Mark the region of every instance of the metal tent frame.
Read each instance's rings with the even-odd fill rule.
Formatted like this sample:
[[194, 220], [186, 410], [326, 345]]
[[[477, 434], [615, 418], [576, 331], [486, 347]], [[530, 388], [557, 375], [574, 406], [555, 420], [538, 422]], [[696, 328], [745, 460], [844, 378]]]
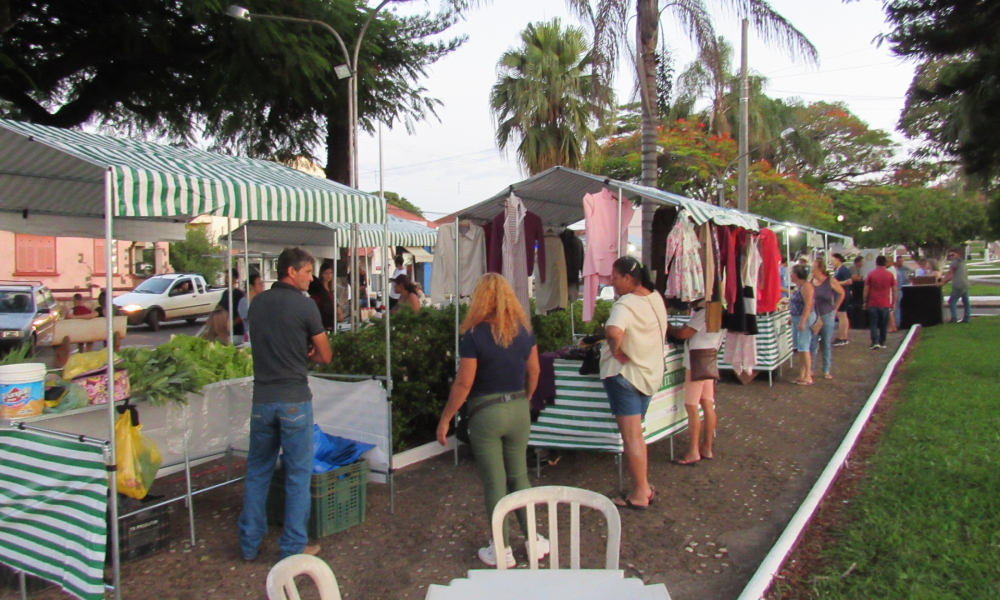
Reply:
[[[221, 212], [229, 218], [289, 221], [337, 221], [387, 223], [385, 200], [324, 179], [316, 178], [272, 162], [221, 155], [197, 149], [168, 146], [0, 119], [0, 213], [19, 214], [26, 220], [35, 215], [76, 219], [104, 220], [105, 264], [112, 265], [115, 219], [140, 219], [184, 223], [199, 215]], [[110, 501], [110, 523], [113, 593], [116, 600], [121, 598], [117, 501]], [[116, 454], [114, 435], [116, 402], [108, 401], [110, 498], [117, 499]], [[108, 364], [114, 364], [113, 320], [108, 318], [106, 331]], [[109, 304], [113, 298], [113, 276], [106, 277], [105, 291]], [[114, 399], [114, 378], [109, 376], [108, 397]], [[385, 384], [391, 396], [391, 376]], [[390, 332], [387, 318], [386, 337]]]

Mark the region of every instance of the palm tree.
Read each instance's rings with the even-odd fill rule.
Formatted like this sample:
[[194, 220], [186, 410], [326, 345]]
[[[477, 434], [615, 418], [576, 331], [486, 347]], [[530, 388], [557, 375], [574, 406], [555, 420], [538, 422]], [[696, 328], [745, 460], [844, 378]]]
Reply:
[[530, 175], [557, 165], [577, 168], [595, 139], [595, 129], [608, 106], [603, 100], [593, 98], [593, 54], [587, 43], [584, 30], [576, 27], [563, 28], [557, 17], [548, 23], [529, 24], [521, 34], [522, 46], [506, 51], [498, 62], [499, 77], [491, 92], [491, 107], [497, 122], [496, 141], [501, 150], [505, 150], [518, 139], [517, 156]]

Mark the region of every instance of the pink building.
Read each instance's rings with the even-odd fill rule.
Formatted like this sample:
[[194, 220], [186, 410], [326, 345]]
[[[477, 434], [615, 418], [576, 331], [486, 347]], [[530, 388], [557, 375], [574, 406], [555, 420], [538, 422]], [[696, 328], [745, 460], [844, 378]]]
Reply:
[[[68, 300], [77, 292], [88, 298], [95, 298], [106, 284], [105, 251], [105, 239], [95, 239], [17, 234], [0, 230], [0, 248], [8, 251], [0, 251], [0, 279], [40, 281], [49, 287], [58, 300]], [[142, 280], [152, 274], [163, 272], [169, 258], [167, 243], [151, 243], [118, 241], [113, 263], [114, 286], [125, 291], [130, 290]]]

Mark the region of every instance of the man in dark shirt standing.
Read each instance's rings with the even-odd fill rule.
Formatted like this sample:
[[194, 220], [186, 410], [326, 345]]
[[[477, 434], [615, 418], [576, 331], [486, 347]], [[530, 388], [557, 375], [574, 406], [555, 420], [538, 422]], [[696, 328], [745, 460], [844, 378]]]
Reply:
[[279, 540], [280, 558], [302, 553], [316, 555], [321, 547], [308, 544], [307, 525], [310, 509], [310, 487], [313, 451], [313, 416], [308, 378], [308, 363], [327, 364], [333, 356], [316, 304], [303, 294], [313, 280], [313, 256], [298, 248], [286, 248], [279, 256], [277, 266], [280, 278], [270, 289], [256, 296], [250, 308], [250, 320], [254, 323], [251, 346], [254, 365], [254, 385], [243, 509], [238, 522], [241, 551], [245, 560], [254, 560], [267, 530], [265, 504], [279, 449], [283, 452], [286, 496], [283, 534]]
[[876, 260], [876, 269], [869, 274], [865, 280], [864, 297], [864, 305], [869, 313], [869, 321], [871, 340], [871, 350], [885, 348], [890, 311], [895, 307], [896, 281], [892, 273], [886, 269], [887, 261], [886, 256], [878, 256]]

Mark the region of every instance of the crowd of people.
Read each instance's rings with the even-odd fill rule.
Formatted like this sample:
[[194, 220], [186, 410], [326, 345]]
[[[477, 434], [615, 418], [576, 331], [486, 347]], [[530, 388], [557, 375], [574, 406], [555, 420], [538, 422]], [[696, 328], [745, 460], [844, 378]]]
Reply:
[[[333, 284], [332, 268], [321, 267], [319, 279], [313, 278], [311, 256], [298, 249], [285, 249], [278, 261], [281, 280], [249, 309], [248, 319], [267, 313], [266, 328], [253, 343], [255, 378], [254, 403], [244, 505], [238, 526], [244, 559], [254, 559], [266, 528], [263, 505], [278, 449], [293, 455], [287, 462], [285, 531], [279, 543], [282, 555], [318, 552], [318, 546], [309, 546], [305, 531], [309, 503], [302, 502], [309, 479], [307, 429], [312, 427], [306, 373], [310, 362], [323, 363], [331, 360], [323, 313], [325, 300], [303, 304], [299, 291], [330, 295]], [[646, 510], [658, 496], [649, 480], [643, 421], [653, 396], [664, 381], [664, 345], [669, 342], [684, 346], [684, 403], [688, 418], [689, 448], [674, 464], [689, 467], [713, 458], [716, 424], [715, 383], [719, 378], [717, 358], [724, 335], [701, 300], [689, 304], [689, 319], [682, 325], [668, 323], [667, 300], [656, 289], [646, 268], [632, 257], [622, 257], [612, 264], [612, 281], [617, 297], [605, 325], [605, 339], [600, 358], [600, 377], [622, 439], [631, 488], [612, 502], [625, 509]], [[511, 285], [500, 274], [488, 273], [478, 279], [467, 315], [460, 328], [459, 367], [436, 431], [437, 441], [446, 446], [453, 420], [461, 410], [483, 489], [487, 524], [499, 500], [510, 493], [529, 488], [527, 454], [531, 425], [529, 401], [538, 386], [540, 370], [539, 353], [529, 318]], [[799, 369], [796, 385], [812, 385], [814, 367], [820, 367], [824, 379], [833, 379], [833, 347], [847, 345], [849, 288], [863, 282], [863, 307], [869, 317], [872, 349], [884, 348], [903, 283], [918, 275], [897, 259], [890, 272], [886, 256], [877, 257], [875, 269], [863, 275], [864, 260], [858, 257], [850, 267], [842, 255], [832, 254], [832, 274], [823, 258], [790, 267], [790, 286], [781, 288], [788, 298]], [[418, 290], [397, 263], [390, 300], [394, 310], [420, 310]], [[963, 259], [953, 250], [950, 273], [937, 284], [952, 283], [953, 322], [956, 299], [965, 297], [967, 321], [968, 282]], [[481, 561], [493, 567], [502, 559], [508, 567], [516, 566], [507, 523], [503, 524], [503, 549], [491, 542], [477, 552]], [[549, 541], [539, 534], [534, 544], [540, 560], [550, 552]], [[524, 509], [515, 513], [523, 534], [529, 534]]]

